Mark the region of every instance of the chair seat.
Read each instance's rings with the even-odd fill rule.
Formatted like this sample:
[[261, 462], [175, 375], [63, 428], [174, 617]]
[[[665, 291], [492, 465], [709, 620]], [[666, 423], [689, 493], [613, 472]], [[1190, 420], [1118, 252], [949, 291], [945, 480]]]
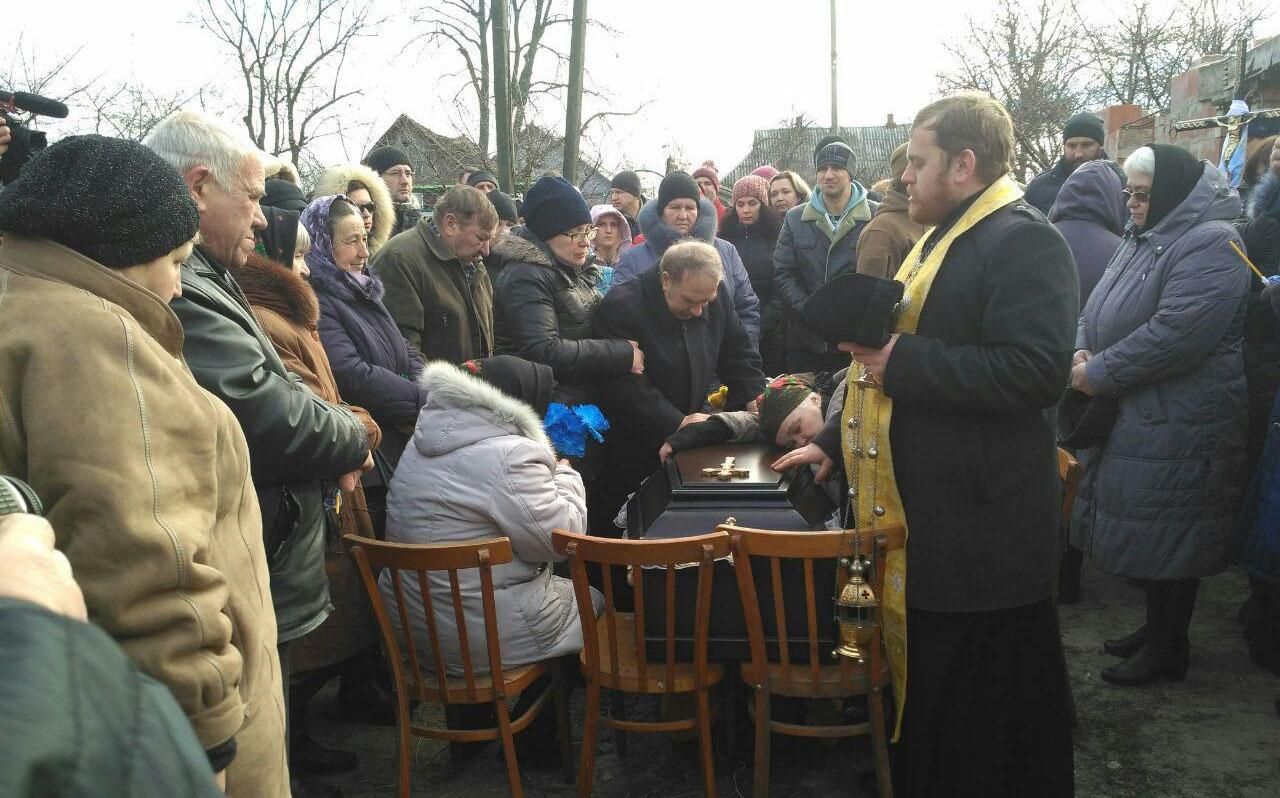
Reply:
[[[474, 678], [476, 689], [476, 698], [470, 697], [465, 677], [445, 675], [446, 689], [441, 691], [438, 679], [435, 674], [424, 674], [417, 676], [409, 672], [411, 668], [406, 665], [406, 681], [411, 695], [418, 695], [418, 680], [422, 682], [425, 700], [432, 702], [441, 702], [453, 704], [490, 702], [495, 701], [494, 682], [490, 674], [476, 674]], [[502, 674], [504, 693], [509, 696], [522, 692], [546, 672], [546, 663], [534, 663], [504, 670]]]
[[[770, 692], [775, 695], [804, 698], [839, 698], [866, 694], [868, 688], [865, 669], [860, 665], [824, 665], [819, 667], [816, 682], [808, 664], [792, 664], [786, 677], [781, 663], [768, 663], [767, 676]], [[748, 685], [761, 684], [753, 662], [747, 661], [740, 663], [741, 680]], [[887, 686], [892, 678], [887, 661], [882, 664], [879, 686]]]
[[[667, 671], [665, 662], [647, 663], [645, 683], [641, 684], [636, 656], [634, 616], [627, 613], [615, 613], [619, 663], [615, 669], [609, 644], [607, 616], [602, 615], [597, 620], [597, 638], [599, 642], [600, 671], [604, 685], [628, 692], [653, 693], [680, 692], [691, 692], [696, 689], [695, 666], [693, 662], [676, 662], [674, 668], [673, 685], [667, 686]], [[725, 675], [723, 664], [709, 663], [707, 673], [707, 686], [719, 683]], [[585, 666], [585, 650], [580, 656], [580, 660]]]

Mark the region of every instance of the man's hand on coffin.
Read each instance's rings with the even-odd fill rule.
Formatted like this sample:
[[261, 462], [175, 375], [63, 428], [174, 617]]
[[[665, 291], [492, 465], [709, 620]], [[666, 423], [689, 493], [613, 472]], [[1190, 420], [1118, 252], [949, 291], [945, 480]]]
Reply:
[[659, 450], [659, 455], [660, 461], [665, 463], [673, 453], [673, 448], [669, 442], [664, 442]]
[[816, 476], [817, 482], [823, 483], [830, 477], [834, 464], [831, 458], [816, 444], [812, 443], [787, 453], [773, 463], [771, 467], [774, 471], [781, 472], [800, 465], [818, 465]]

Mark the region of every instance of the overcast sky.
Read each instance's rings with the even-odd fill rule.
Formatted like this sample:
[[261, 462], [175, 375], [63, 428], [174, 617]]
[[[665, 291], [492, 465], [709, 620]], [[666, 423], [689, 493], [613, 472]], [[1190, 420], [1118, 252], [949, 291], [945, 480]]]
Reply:
[[[629, 109], [648, 103], [640, 115], [613, 121], [612, 134], [595, 143], [603, 149], [606, 164], [662, 169], [669, 146], [691, 167], [711, 158], [726, 173], [749, 151], [753, 129], [776, 126], [799, 113], [823, 126], [830, 122], [828, 0], [589, 0], [589, 15], [619, 31], [615, 38], [592, 28], [588, 42], [587, 81], [611, 97], [614, 109]], [[0, 70], [21, 32], [45, 64], [84, 45], [75, 63], [77, 77], [132, 77], [160, 91], [226, 85], [227, 118], [237, 118], [236, 72], [212, 38], [189, 20], [197, 0], [126, 0], [114, 3], [78, 0], [6, 1], [0, 37]], [[943, 44], [965, 31], [965, 17], [990, 9], [993, 0], [900, 3], [838, 0], [840, 122], [845, 125], [882, 125], [888, 113], [905, 122], [936, 95], [936, 74], [947, 67]], [[391, 19], [378, 40], [362, 43], [348, 70], [364, 87], [366, 96], [343, 108], [345, 137], [328, 137], [316, 147], [323, 161], [358, 159], [365, 149], [402, 111], [441, 133], [470, 132], [451, 103], [461, 79], [445, 77], [461, 66], [457, 53], [406, 45], [412, 33], [411, 14], [434, 0], [371, 0], [374, 13]], [[562, 108], [549, 105], [541, 122], [562, 127]], [[1274, 18], [1259, 33], [1275, 31]], [[588, 102], [584, 116], [601, 107]]]

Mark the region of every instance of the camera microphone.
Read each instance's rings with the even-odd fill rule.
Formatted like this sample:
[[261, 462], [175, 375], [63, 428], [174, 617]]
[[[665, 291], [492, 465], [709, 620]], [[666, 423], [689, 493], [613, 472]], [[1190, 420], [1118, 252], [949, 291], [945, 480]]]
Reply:
[[34, 490], [24, 482], [12, 477], [0, 476], [0, 516], [17, 513], [37, 515], [43, 515], [43, 507]]
[[15, 109], [42, 116], [54, 118], [66, 118], [69, 112], [66, 105], [53, 99], [34, 94], [23, 92], [10, 92], [0, 91], [0, 104], [12, 105]]

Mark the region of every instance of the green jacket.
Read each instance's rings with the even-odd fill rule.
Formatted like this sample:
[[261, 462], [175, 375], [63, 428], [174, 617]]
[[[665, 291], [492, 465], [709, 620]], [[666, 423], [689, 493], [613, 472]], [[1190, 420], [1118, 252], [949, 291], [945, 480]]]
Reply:
[[370, 271], [382, 280], [386, 290], [382, 301], [405, 338], [422, 353], [424, 360], [442, 359], [457, 364], [473, 359], [492, 356], [494, 347], [493, 288], [484, 263], [465, 264], [451, 253], [440, 237], [432, 219], [422, 219], [413, 230], [395, 237], [374, 256], [369, 265]]
[[210, 765], [183, 711], [165, 686], [136, 670], [110, 637], [93, 625], [59, 615], [24, 601], [0, 598], [0, 718], [0, 746], [6, 761], [0, 769], [0, 795], [16, 798], [54, 796], [207, 796], [220, 796]]
[[332, 480], [361, 467], [369, 448], [364, 426], [347, 409], [322, 401], [284, 366], [232, 277], [198, 249], [182, 267], [182, 296], [170, 304], [184, 328], [183, 354], [198, 383], [225, 402], [240, 422], [250, 449], [252, 475], [260, 503], [280, 643], [300, 637], [320, 625], [327, 616], [329, 605], [328, 584], [324, 566], [324, 536], [328, 522], [337, 518], [325, 510], [325, 495], [333, 490]]

